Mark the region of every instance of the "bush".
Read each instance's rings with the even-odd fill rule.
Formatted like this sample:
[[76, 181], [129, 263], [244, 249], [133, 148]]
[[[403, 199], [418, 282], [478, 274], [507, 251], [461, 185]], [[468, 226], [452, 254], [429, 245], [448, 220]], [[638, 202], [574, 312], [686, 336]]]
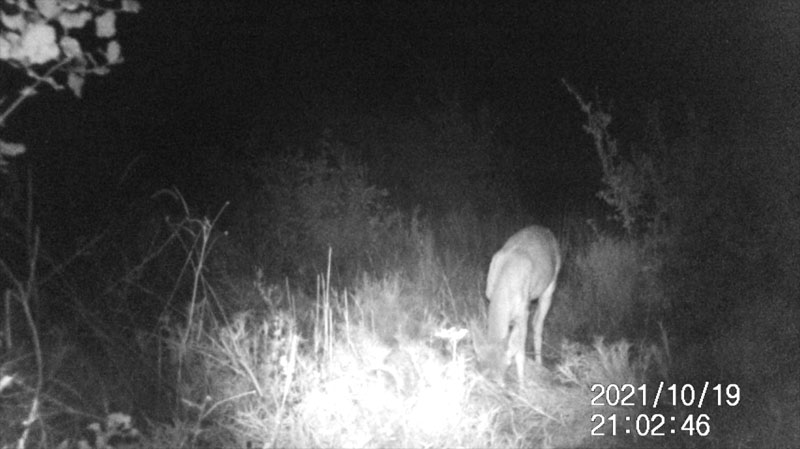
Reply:
[[269, 276], [296, 274], [306, 277], [325, 271], [329, 247], [332, 252], [333, 266], [339, 276], [350, 279], [354, 273], [368, 269], [372, 270], [385, 268], [386, 255], [391, 253], [402, 233], [398, 232], [401, 224], [401, 215], [387, 205], [387, 192], [368, 183], [366, 167], [347, 158], [347, 147], [339, 143], [329, 143], [324, 139], [308, 153], [301, 149], [279, 158], [265, 157], [256, 170], [257, 191], [254, 199], [250, 200], [244, 217], [239, 217], [239, 244], [249, 246], [256, 265], [262, 266]]

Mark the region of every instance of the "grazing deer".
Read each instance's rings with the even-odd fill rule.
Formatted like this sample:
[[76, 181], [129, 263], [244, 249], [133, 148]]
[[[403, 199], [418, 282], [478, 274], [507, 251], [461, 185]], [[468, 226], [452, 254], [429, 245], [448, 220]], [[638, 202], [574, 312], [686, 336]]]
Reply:
[[550, 307], [561, 263], [558, 244], [554, 235], [549, 229], [539, 226], [530, 226], [514, 234], [492, 258], [487, 278], [486, 295], [490, 302], [488, 312], [488, 332], [484, 337], [481, 332], [473, 332], [473, 341], [478, 359], [488, 376], [495, 380], [502, 380], [513, 358], [516, 365], [519, 386], [524, 385], [523, 379], [529, 306], [532, 300], [539, 298], [533, 318], [535, 360], [538, 365], [542, 365], [542, 336], [544, 321]]

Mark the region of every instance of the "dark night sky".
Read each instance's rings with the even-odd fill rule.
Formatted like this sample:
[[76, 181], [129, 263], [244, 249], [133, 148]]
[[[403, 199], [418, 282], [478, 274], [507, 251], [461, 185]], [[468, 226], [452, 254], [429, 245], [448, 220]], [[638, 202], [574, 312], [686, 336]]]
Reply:
[[[361, 113], [396, 112], [414, 104], [414, 98], [433, 99], [440, 85], [454, 88], [466, 110], [487, 106], [501, 116], [516, 144], [547, 152], [567, 171], [594, 178], [600, 175], [580, 129], [582, 117], [559, 81], [563, 76], [587, 93], [598, 86], [603, 98], [613, 99], [623, 112], [652, 99], [690, 98], [723, 136], [745, 127], [765, 133], [796, 124], [800, 23], [798, 2], [789, 0], [742, 2], [518, 2], [514, 7], [501, 2], [297, 2], [143, 1], [144, 11], [120, 22], [121, 38], [126, 62], [106, 78], [89, 80], [82, 101], [49, 92], [30, 101], [10, 124], [9, 130], [29, 142], [42, 195], [59, 198], [42, 204], [56, 214], [69, 203], [91, 216], [127, 195], [147, 195], [160, 188], [177, 185], [201, 211], [214, 211], [229, 196], [225, 186], [252, 135], [289, 134], [294, 127], [320, 132], [307, 111], [332, 105]], [[121, 175], [133, 161], [125, 185], [116, 186]]]

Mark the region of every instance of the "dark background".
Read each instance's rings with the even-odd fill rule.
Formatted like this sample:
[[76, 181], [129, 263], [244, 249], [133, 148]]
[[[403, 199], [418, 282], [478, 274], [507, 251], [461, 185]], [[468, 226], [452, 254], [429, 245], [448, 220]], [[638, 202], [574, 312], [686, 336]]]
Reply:
[[[467, 116], [478, 117], [485, 111], [498, 125], [496, 137], [506, 149], [504, 155], [518, 171], [513, 178], [521, 190], [559, 201], [592, 202], [599, 187], [600, 169], [590, 141], [580, 128], [584, 118], [560, 81], [564, 77], [590, 98], [596, 90], [604, 101], [612, 101], [620, 135], [637, 128], [645, 103], [661, 100], [667, 119], [683, 115], [687, 104], [696, 110], [706, 132], [724, 147], [726, 141], [760, 140], [798, 127], [798, 62], [800, 31], [797, 3], [790, 1], [742, 2], [355, 2], [144, 2], [142, 13], [121, 18], [118, 24], [126, 62], [107, 77], [90, 79], [82, 101], [65, 92], [46, 92], [28, 101], [8, 124], [7, 136], [26, 142], [30, 150], [24, 159], [33, 174], [38, 210], [48, 232], [90, 235], [105, 225], [103, 218], [162, 188], [177, 186], [197, 212], [212, 214], [231, 199], [233, 208], [248, 188], [237, 181], [256, 157], [317, 136], [340, 117], [416, 114], [457, 103]], [[388, 168], [375, 166], [382, 185], [403, 203], [402, 180]]]

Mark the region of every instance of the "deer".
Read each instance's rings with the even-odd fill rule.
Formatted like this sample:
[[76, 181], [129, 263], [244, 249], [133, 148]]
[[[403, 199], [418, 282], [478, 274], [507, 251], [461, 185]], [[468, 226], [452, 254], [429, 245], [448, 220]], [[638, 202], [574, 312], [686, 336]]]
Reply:
[[537, 365], [542, 366], [542, 343], [544, 323], [551, 305], [561, 264], [559, 245], [553, 232], [544, 227], [535, 225], [524, 228], [509, 238], [502, 248], [493, 255], [487, 277], [485, 294], [489, 301], [488, 310], [488, 328], [485, 335], [473, 328], [473, 342], [479, 363], [490, 379], [502, 381], [512, 361], [515, 363], [518, 385], [524, 386], [525, 349], [528, 327], [529, 305], [538, 298], [533, 316], [534, 356]]

